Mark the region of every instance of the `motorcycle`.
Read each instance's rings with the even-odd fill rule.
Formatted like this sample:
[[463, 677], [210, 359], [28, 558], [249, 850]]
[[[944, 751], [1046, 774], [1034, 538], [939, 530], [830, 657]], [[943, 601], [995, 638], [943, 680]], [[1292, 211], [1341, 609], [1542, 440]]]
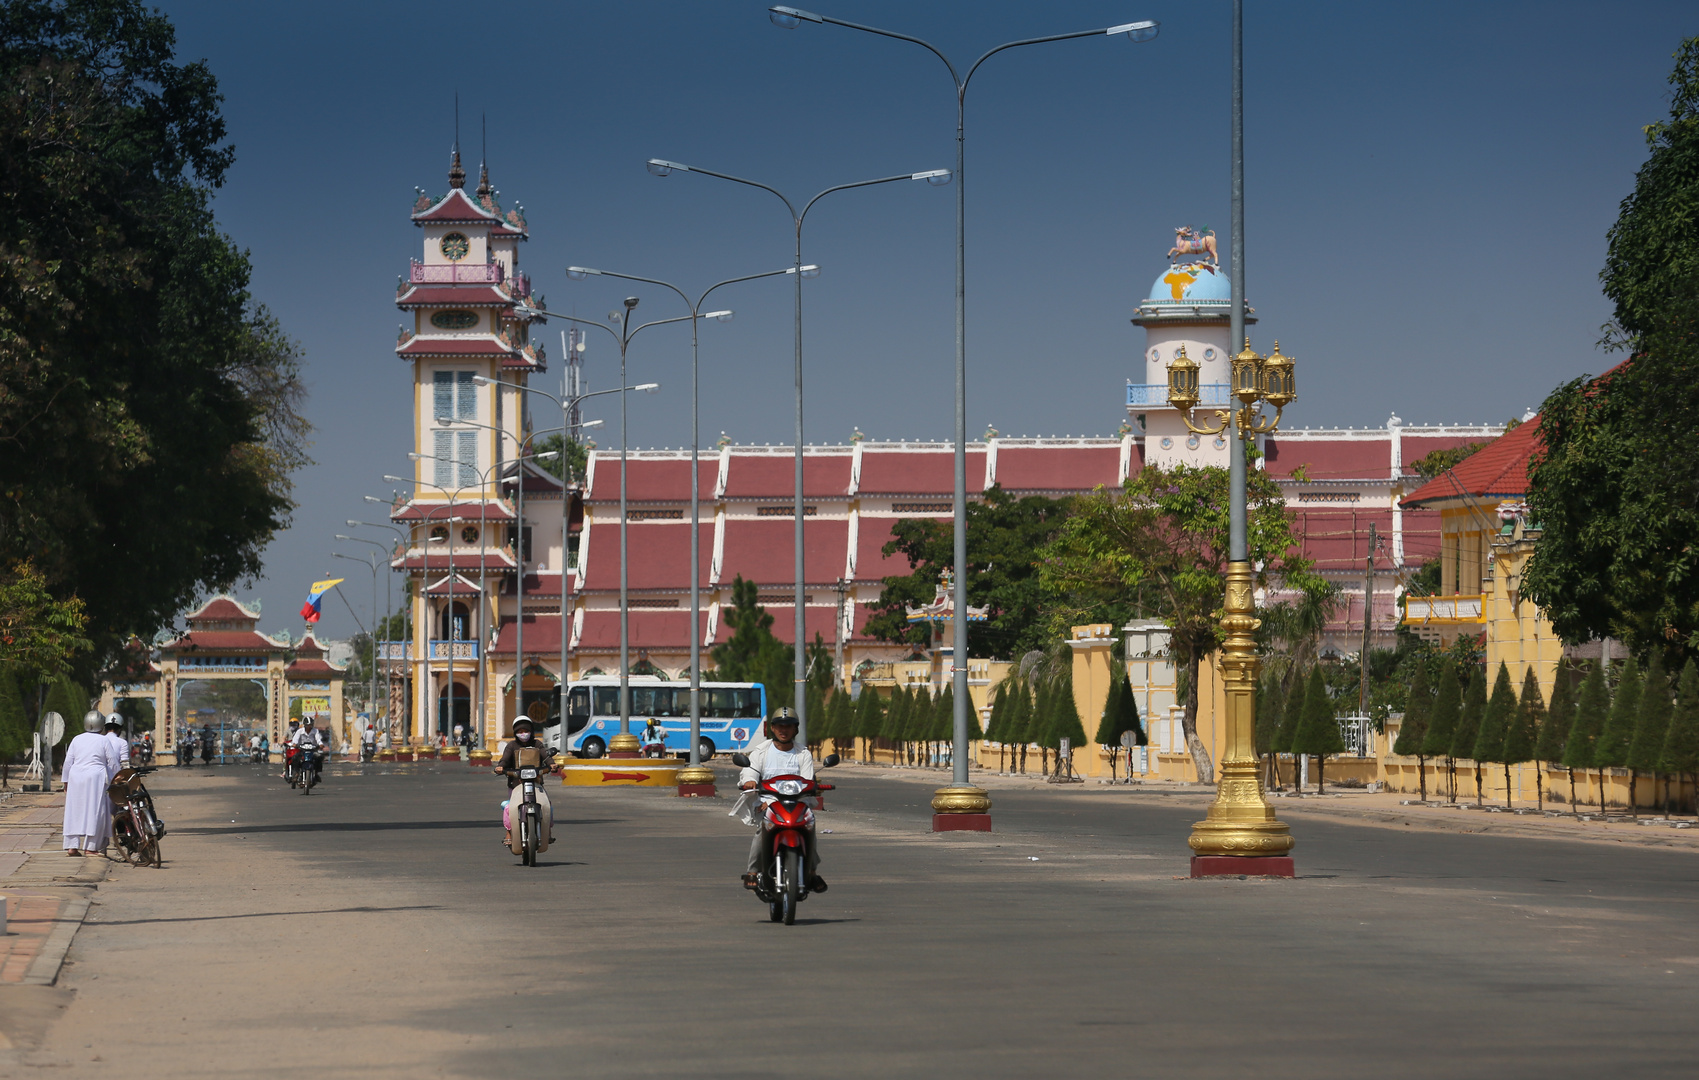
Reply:
[[[797, 904], [806, 899], [810, 892], [804, 869], [808, 830], [814, 825], [814, 810], [803, 802], [803, 798], [834, 789], [832, 785], [798, 775], [782, 775], [759, 781], [754, 793], [772, 798], [762, 798], [761, 816], [768, 833], [768, 856], [760, 867], [756, 897], [769, 905], [769, 920], [794, 925]], [[741, 768], [749, 767], [750, 761], [746, 754], [732, 754], [732, 762]], [[822, 769], [838, 765], [839, 756], [832, 753], [820, 763]]]
[[146, 741], [140, 741], [132, 748], [132, 760], [137, 761], [142, 767], [149, 767], [153, 765], [154, 754], [152, 744]]
[[269, 758], [269, 748], [254, 747], [250, 755], [252, 764], [257, 764], [262, 765], [267, 763]]
[[176, 766], [185, 767], [192, 765], [195, 752], [195, 744], [193, 740], [184, 740], [178, 743], [176, 754]]
[[157, 815], [151, 797], [142, 781], [143, 774], [152, 770], [151, 766], [121, 769], [108, 787], [108, 793], [113, 805], [113, 825], [114, 837], [127, 862], [138, 866], [150, 864], [158, 869], [162, 864], [159, 841], [166, 833], [166, 828]]
[[291, 788], [300, 787], [304, 795], [310, 795], [311, 789], [318, 781], [317, 771], [314, 766], [316, 755], [313, 751], [298, 747], [289, 747], [286, 752], [285, 767], [285, 776]]
[[521, 857], [523, 865], [536, 866], [538, 854], [548, 849], [551, 840], [552, 810], [542, 789], [547, 769], [541, 750], [535, 747], [525, 747], [516, 754], [517, 769], [513, 770], [520, 782], [511, 791], [505, 814], [512, 841], [512, 851]]

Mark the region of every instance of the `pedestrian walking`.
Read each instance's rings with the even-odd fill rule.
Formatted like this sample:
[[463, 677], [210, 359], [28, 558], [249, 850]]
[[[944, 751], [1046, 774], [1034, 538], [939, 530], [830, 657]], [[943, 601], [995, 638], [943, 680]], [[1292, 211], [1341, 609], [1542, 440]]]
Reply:
[[102, 717], [98, 711], [90, 711], [84, 718], [84, 732], [73, 739], [67, 749], [61, 774], [66, 786], [63, 826], [64, 847], [68, 856], [80, 856], [100, 851], [110, 838], [112, 810], [107, 788], [122, 766], [118, 750], [111, 739], [101, 733]]

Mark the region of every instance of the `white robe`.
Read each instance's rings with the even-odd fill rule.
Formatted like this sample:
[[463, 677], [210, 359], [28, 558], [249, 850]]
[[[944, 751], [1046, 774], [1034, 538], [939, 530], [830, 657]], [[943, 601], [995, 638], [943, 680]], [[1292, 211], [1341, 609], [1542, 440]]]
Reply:
[[112, 740], [98, 732], [84, 732], [70, 741], [63, 764], [62, 777], [66, 785], [63, 833], [65, 849], [100, 850], [110, 836], [112, 810], [107, 788], [121, 766], [117, 748]]

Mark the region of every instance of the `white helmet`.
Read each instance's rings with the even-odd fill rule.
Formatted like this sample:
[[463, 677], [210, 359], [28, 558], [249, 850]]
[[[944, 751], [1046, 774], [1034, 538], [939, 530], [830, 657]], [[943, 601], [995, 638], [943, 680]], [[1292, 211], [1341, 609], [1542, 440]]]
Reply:
[[85, 732], [100, 732], [104, 719], [103, 714], [99, 711], [91, 709], [85, 715], [83, 719], [83, 727]]

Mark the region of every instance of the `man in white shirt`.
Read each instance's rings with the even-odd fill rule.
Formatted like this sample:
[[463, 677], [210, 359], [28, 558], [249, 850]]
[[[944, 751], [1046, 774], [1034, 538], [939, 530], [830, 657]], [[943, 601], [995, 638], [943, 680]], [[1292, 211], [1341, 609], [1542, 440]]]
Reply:
[[[322, 771], [322, 750], [325, 745], [324, 740], [314, 726], [311, 716], [303, 718], [300, 727], [291, 737], [289, 746], [300, 748], [307, 759], [308, 764], [317, 775]], [[322, 779], [322, 776], [315, 775], [315, 779]]]
[[113, 744], [119, 760], [121, 769], [130, 767], [130, 747], [128, 741], [123, 735], [123, 717], [115, 712], [106, 716], [103, 728], [103, 735]]
[[[780, 708], [767, 723], [772, 739], [747, 754], [751, 763], [740, 771], [739, 788], [748, 791], [756, 788], [759, 781], [789, 774], [814, 779], [815, 763], [806, 745], [796, 743], [800, 720], [792, 708]], [[751, 843], [747, 868], [742, 880], [746, 888], [755, 889], [758, 882], [760, 862], [768, 855], [769, 829], [763, 814]], [[815, 831], [811, 825], [806, 831], [804, 870], [810, 891], [825, 892], [827, 885], [817, 872], [819, 857]], [[771, 796], [763, 796], [763, 803], [772, 801]]]

